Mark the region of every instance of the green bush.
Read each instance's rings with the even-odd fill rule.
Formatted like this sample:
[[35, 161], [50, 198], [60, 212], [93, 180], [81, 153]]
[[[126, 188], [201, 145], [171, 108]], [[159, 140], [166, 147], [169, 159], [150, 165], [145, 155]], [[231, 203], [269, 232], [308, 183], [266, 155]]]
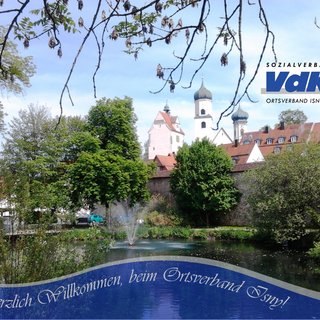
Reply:
[[191, 235], [193, 239], [204, 240], [208, 239], [209, 235], [209, 234], [210, 233], [205, 230], [199, 229], [195, 229], [192, 233], [192, 235]]
[[152, 211], [146, 215], [144, 220], [147, 225], [160, 227], [163, 226], [177, 226], [181, 224], [181, 219], [177, 215], [165, 213], [161, 213], [157, 211]]
[[91, 228], [81, 229], [75, 229], [65, 230], [61, 235], [62, 239], [66, 241], [89, 241], [99, 239], [101, 240], [110, 239], [111, 235], [110, 234], [105, 228], [95, 227], [89, 227]]
[[179, 227], [175, 227], [174, 229], [173, 227], [173, 232], [174, 238], [185, 239], [189, 239], [191, 236], [192, 230], [189, 228]]
[[320, 242], [315, 242], [314, 245], [315, 246], [308, 251], [309, 256], [311, 256], [312, 257], [320, 260]]
[[242, 241], [252, 239], [255, 233], [256, 232], [252, 229], [234, 228], [217, 228], [216, 234], [220, 239], [227, 240], [237, 240]]

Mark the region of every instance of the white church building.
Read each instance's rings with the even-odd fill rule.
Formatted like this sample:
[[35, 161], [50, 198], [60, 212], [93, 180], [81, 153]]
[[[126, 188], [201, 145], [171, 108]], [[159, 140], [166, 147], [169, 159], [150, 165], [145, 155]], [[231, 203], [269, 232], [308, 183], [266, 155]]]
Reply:
[[222, 127], [217, 131], [213, 130], [214, 124], [213, 125], [212, 106], [212, 93], [204, 85], [203, 80], [201, 86], [194, 94], [194, 105], [195, 109], [194, 122], [194, 135], [195, 139], [201, 140], [205, 138], [209, 139], [213, 143], [217, 145], [225, 144], [233, 142], [227, 133]]
[[[247, 143], [247, 122], [249, 117], [248, 113], [243, 110], [239, 106], [237, 110], [232, 114], [231, 118], [233, 122], [233, 137], [232, 139], [222, 127], [217, 131], [213, 129], [214, 125], [213, 121], [212, 93], [204, 85], [203, 80], [200, 88], [194, 94], [194, 139], [201, 140], [205, 138], [210, 140], [213, 144], [222, 146], [230, 156], [235, 164], [245, 164], [263, 161], [264, 157], [259, 146], [254, 143]], [[185, 134], [181, 127], [178, 116], [172, 116], [168, 104], [166, 104], [163, 111], [159, 111], [148, 133], [149, 137], [147, 144], [148, 160], [154, 160], [156, 156], [169, 157], [172, 162], [172, 156], [178, 152], [179, 148], [183, 146]]]
[[158, 155], [162, 155], [166, 156], [170, 154], [177, 153], [178, 149], [183, 145], [184, 141], [184, 133], [180, 125], [179, 117], [170, 115], [170, 110], [168, 104], [166, 104], [163, 111], [159, 111], [148, 133], [149, 137], [147, 145], [148, 155], [148, 159], [154, 159]]

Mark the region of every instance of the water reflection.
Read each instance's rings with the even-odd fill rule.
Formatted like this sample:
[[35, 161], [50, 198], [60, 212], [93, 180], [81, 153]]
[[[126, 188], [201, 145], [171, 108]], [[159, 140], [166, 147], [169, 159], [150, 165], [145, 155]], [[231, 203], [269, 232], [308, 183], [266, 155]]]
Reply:
[[151, 240], [138, 240], [134, 246], [129, 246], [127, 242], [116, 242], [111, 249], [105, 256], [103, 262], [109, 262], [131, 258], [160, 255], [178, 255], [199, 257], [217, 260], [239, 266], [292, 284], [318, 291], [320, 291], [320, 271], [317, 272], [318, 264], [301, 252], [287, 251], [273, 251], [262, 248], [253, 244], [216, 241], [203, 241], [199, 242], [183, 241]]

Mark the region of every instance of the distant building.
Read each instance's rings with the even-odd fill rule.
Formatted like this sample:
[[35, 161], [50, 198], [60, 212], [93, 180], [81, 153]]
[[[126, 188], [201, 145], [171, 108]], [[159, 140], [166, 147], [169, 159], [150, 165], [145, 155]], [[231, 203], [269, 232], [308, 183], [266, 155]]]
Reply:
[[247, 127], [248, 113], [243, 110], [239, 107], [237, 111], [232, 116], [234, 128], [234, 139], [233, 143], [225, 144], [222, 146], [230, 156], [235, 164], [234, 171], [243, 171], [249, 168], [251, 164], [258, 162], [264, 161], [266, 156], [273, 154], [278, 154], [285, 150], [290, 150], [294, 144], [313, 142], [320, 143], [320, 123], [310, 123], [286, 125], [282, 121], [274, 130], [267, 126], [258, 131], [247, 131]]
[[247, 132], [247, 124], [249, 116], [248, 113], [241, 109], [240, 105], [237, 110], [237, 111], [232, 114], [231, 118], [233, 122], [234, 132], [234, 140], [235, 142], [239, 142], [242, 138], [245, 132]]
[[159, 111], [148, 133], [149, 137], [147, 144], [148, 155], [148, 159], [154, 159], [158, 155], [166, 155], [174, 153], [177, 153], [178, 149], [183, 145], [184, 141], [184, 132], [180, 126], [179, 117], [170, 115], [170, 110], [168, 104], [166, 104], [163, 111]]
[[212, 94], [204, 85], [203, 80], [201, 86], [194, 94], [195, 113], [194, 120], [194, 131], [195, 139], [201, 140], [205, 138], [209, 139], [213, 143], [217, 145], [228, 143], [230, 143], [233, 141], [222, 127], [218, 132], [213, 129], [212, 104]]
[[174, 154], [170, 154], [166, 156], [157, 155], [154, 159], [157, 169], [156, 173], [149, 181], [148, 185], [149, 189], [152, 194], [160, 194], [170, 198], [172, 197], [170, 187], [170, 175], [172, 171], [176, 164], [176, 160]]

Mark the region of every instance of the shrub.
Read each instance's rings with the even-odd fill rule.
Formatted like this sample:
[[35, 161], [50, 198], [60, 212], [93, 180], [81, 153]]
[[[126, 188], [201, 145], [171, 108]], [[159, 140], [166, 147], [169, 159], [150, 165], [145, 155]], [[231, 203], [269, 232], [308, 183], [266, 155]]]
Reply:
[[235, 228], [229, 227], [226, 228], [217, 228], [216, 234], [220, 239], [227, 240], [237, 240], [242, 241], [250, 239], [252, 239], [255, 234], [255, 230], [253, 229]]
[[193, 235], [191, 235], [193, 239], [205, 240], [208, 239], [209, 235], [209, 232], [205, 231], [207, 230], [199, 229], [201, 230], [195, 229], [192, 234]]
[[145, 216], [145, 222], [147, 225], [154, 226], [177, 226], [181, 224], [181, 219], [177, 216], [173, 214], [159, 213], [161, 212], [156, 211], [152, 211]]
[[312, 257], [320, 260], [320, 242], [315, 242], [314, 245], [315, 246], [308, 251], [309, 256], [311, 256]]

